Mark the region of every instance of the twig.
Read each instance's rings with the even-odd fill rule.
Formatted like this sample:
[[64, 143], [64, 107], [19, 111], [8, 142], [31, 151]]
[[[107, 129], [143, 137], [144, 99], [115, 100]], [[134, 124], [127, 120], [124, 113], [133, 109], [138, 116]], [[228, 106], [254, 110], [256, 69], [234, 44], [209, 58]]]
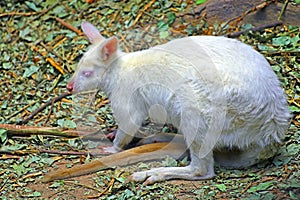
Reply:
[[7, 134], [23, 136], [36, 135], [51, 135], [55, 136], [72, 137], [76, 137], [80, 136], [77, 132], [76, 134], [76, 130], [70, 131], [71, 130], [66, 131], [62, 128], [50, 127], [43, 127], [25, 126], [9, 124], [0, 124], [0, 129], [5, 129], [7, 132]]
[[58, 3], [53, 4], [51, 7], [50, 7], [46, 9], [39, 12], [16, 12], [4, 13], [0, 14], [0, 17], [11, 16], [16, 16], [14, 15], [21, 16], [27, 16], [36, 15], [43, 14], [47, 13], [47, 12], [55, 7]]
[[8, 16], [19, 15], [28, 16], [33, 15], [33, 14], [37, 16], [31, 18], [31, 20], [28, 20], [26, 24], [25, 22], [24, 25], [15, 31], [14, 34], [16, 36], [16, 40], [15, 38], [11, 43], [13, 46], [19, 39], [20, 38], [19, 33], [20, 30], [24, 29], [25, 26], [27, 26], [37, 19], [41, 18], [41, 16], [45, 14], [49, 11], [53, 9], [57, 4], [58, 6], [58, 2], [48, 8], [42, 11], [38, 12], [30, 12], [28, 15], [24, 13], [13, 12], [11, 13], [6, 13], [0, 14], [0, 18], [4, 16]]
[[68, 151], [52, 150], [41, 149], [37, 150], [41, 153], [55, 154], [64, 155], [88, 155], [91, 153], [89, 152], [84, 152]]
[[60, 39], [53, 47], [53, 49], [57, 48], [59, 46], [64, 43], [67, 39], [67, 37], [63, 36], [64, 37]]
[[[1, 154], [12, 155], [16, 155], [20, 156], [30, 154], [35, 154], [46, 153], [51, 154], [66, 155], [85, 156], [91, 155], [96, 157], [97, 156], [106, 156], [110, 154], [106, 153], [105, 153], [101, 150], [92, 150], [79, 152], [77, 151], [69, 151], [51, 150], [44, 149], [38, 148], [40, 149], [26, 150], [18, 150], [12, 151], [4, 150], [0, 150], [0, 156]], [[108, 143], [107, 141], [107, 145], [112, 145]]]
[[44, 47], [48, 52], [50, 52], [60, 59], [62, 61], [64, 61], [62, 57], [57, 53], [51, 49], [45, 44], [42, 42], [40, 42], [40, 45]]
[[269, 2], [266, 1], [261, 4], [258, 5], [251, 8], [240, 15], [241, 16], [233, 17], [233, 18], [228, 20], [222, 27], [220, 30], [220, 32], [224, 30], [222, 29], [227, 26], [230, 22], [235, 21], [235, 20], [242, 21], [243, 18], [250, 13], [252, 13], [252, 12], [260, 10], [264, 8], [272, 3], [276, 2], [273, 0]]
[[282, 16], [286, 9], [289, 2], [289, 0], [286, 0], [284, 3], [284, 4], [282, 8], [278, 17], [278, 20], [280, 20]]
[[[50, 52], [56, 56], [61, 60], [61, 62], [65, 64], [67, 68], [67, 71], [70, 72], [72, 71], [70, 66], [69, 65], [70, 61], [67, 59], [65, 60], [62, 56], [57, 53], [56, 52], [54, 49], [59, 46], [65, 41], [67, 40], [67, 38], [63, 36], [60, 36], [64, 38], [62, 38], [55, 44], [54, 45], [52, 48], [50, 48], [45, 44], [43, 42], [39, 43], [49, 52]], [[59, 36], [56, 38], [60, 38]]]
[[110, 27], [115, 21], [117, 17], [120, 12], [121, 11], [116, 11], [113, 15], [108, 25], [106, 26]]
[[89, 199], [93, 199], [101, 197], [106, 192], [112, 187], [115, 181], [115, 178], [112, 178], [108, 185], [103, 191], [99, 191], [100, 193], [100, 194], [92, 196], [88, 196], [87, 198]]
[[60, 95], [61, 96], [56, 97], [53, 99], [52, 99], [43, 105], [39, 108], [37, 109], [29, 115], [26, 119], [21, 122], [21, 124], [25, 124], [36, 115], [43, 110], [48, 106], [52, 104], [52, 100], [54, 103], [62, 99], [63, 98], [64, 98], [71, 95], [72, 94], [67, 92]]
[[[54, 150], [38, 149], [34, 149], [32, 150], [16, 150], [14, 151], [0, 150], [0, 154], [13, 155], [19, 155], [35, 154], [46, 153], [51, 154], [68, 155], [82, 156], [83, 155], [93, 155], [89, 152], [85, 152], [67, 151]], [[99, 154], [102, 155], [104, 154]]]
[[62, 74], [65, 75], [65, 71], [64, 70], [55, 60], [50, 57], [47, 57], [46, 60], [47, 61], [56, 69]]
[[283, 24], [281, 21], [276, 21], [278, 22], [275, 22], [268, 24], [263, 25], [255, 27], [240, 31], [227, 34], [226, 35], [227, 37], [232, 38], [238, 37], [240, 35], [245, 33], [249, 31], [254, 31], [252, 32], [260, 31], [264, 30], [264, 29], [273, 27], [280, 26]]
[[75, 32], [79, 35], [83, 35], [83, 31], [82, 33], [81, 31], [70, 24], [61, 19], [57, 17], [55, 18], [56, 20], [57, 21], [64, 26], [69, 29]]
[[249, 188], [260, 184], [261, 183], [268, 182], [266, 181], [274, 180], [274, 177], [265, 177], [267, 178], [262, 178], [262, 180], [254, 182], [249, 183], [239, 194], [241, 195], [246, 192]]
[[37, 102], [31, 102], [31, 103], [25, 106], [21, 109], [12, 114], [5, 119], [9, 119], [13, 117], [27, 109], [29, 107], [36, 103]]
[[29, 174], [26, 175], [20, 178], [17, 178], [10, 181], [10, 183], [14, 183], [21, 180], [28, 178], [35, 177], [43, 174], [44, 173], [40, 171], [40, 172]]
[[40, 172], [28, 174], [20, 178], [19, 180], [22, 179], [20, 180], [29, 178], [33, 177], [38, 176], [44, 173], [40, 171]]
[[[11, 151], [7, 150], [0, 150], [0, 155], [10, 155], [9, 159], [12, 159], [12, 155], [13, 156], [14, 156], [13, 158], [20, 159], [20, 155], [24, 155], [29, 154], [36, 153], [36, 151], [30, 150], [24, 150], [26, 151], [20, 150]], [[1, 160], [6, 159], [8, 158], [5, 158], [1, 157]]]
[[123, 48], [124, 46], [125, 52], [129, 53], [131, 51], [127, 48], [129, 47], [130, 49], [130, 45], [126, 40], [126, 38], [122, 35], [124, 34], [120, 34], [117, 36], [119, 36], [121, 40], [124, 45]]
[[[47, 49], [43, 44], [44, 43], [41, 43], [41, 40], [38, 40], [35, 44], [35, 45], [30, 47], [30, 49], [35, 51], [40, 54], [43, 58], [45, 58], [46, 61], [50, 63], [50, 65], [51, 65], [62, 74], [65, 75], [66, 72], [64, 70], [54, 59], [48, 56], [47, 58], [46, 56], [48, 53], [48, 47]], [[40, 42], [43, 47], [47, 50], [47, 51], [43, 52], [42, 52], [38, 49], [36, 45], [38, 45]], [[53, 53], [52, 51], [49, 52]]]
[[[8, 177], [7, 179], [3, 181], [2, 179], [3, 182], [1, 186], [0, 191], [1, 192], [5, 189], [6, 183], [10, 180]], [[3, 170], [4, 172], [7, 170]]]
[[75, 185], [84, 187], [90, 189], [94, 190], [98, 192], [102, 192], [100, 190], [94, 187], [79, 183], [77, 183], [73, 181], [70, 181], [66, 180], [63, 182], [74, 184]]
[[53, 82], [53, 83], [51, 87], [48, 91], [47, 93], [50, 94], [55, 88], [59, 82], [60, 79], [62, 75], [60, 73], [55, 79]]
[[293, 50], [285, 50], [279, 51], [281, 50], [277, 51], [267, 52], [261, 51], [265, 54], [272, 55], [276, 54], [291, 53], [300, 53], [300, 49], [297, 50], [297, 49]]
[[65, 137], [69, 138], [80, 137], [83, 139], [100, 141], [105, 142], [107, 141], [107, 137], [100, 131], [93, 131], [82, 130], [66, 129], [54, 127], [45, 127], [25, 126], [9, 124], [0, 124], [0, 129], [4, 129], [6, 130], [8, 135], [26, 136], [35, 135], [48, 135]]
[[[63, 155], [67, 155], [84, 156], [89, 156], [87, 155], [96, 156], [94, 157], [99, 156], [105, 156], [110, 155], [110, 153], [102, 152], [104, 151], [97, 149], [99, 150], [95, 149], [97, 150], [91, 150], [79, 152], [75, 151], [66, 151], [54, 150], [38, 149], [37, 151], [40, 153], [56, 154]], [[107, 141], [107, 145], [110, 145], [112, 144], [109, 144]]]
[[29, 16], [38, 14], [41, 12], [12, 12], [8, 13], [4, 13], [0, 14], [0, 17], [11, 16]]
[[252, 182], [248, 184], [239, 194], [240, 195], [244, 194], [249, 188], [253, 186], [259, 184], [256, 182]]
[[2, 171], [1, 169], [0, 176], [1, 176], [7, 172], [7, 169], [3, 169]]
[[180, 18], [178, 17], [184, 17], [186, 15], [190, 15], [195, 17], [197, 15], [201, 15], [202, 13], [206, 8], [206, 6], [203, 6], [203, 7], [197, 10], [193, 10], [193, 13], [184, 13], [176, 15], [176, 17]]
[[9, 160], [13, 159], [18, 160], [20, 159], [20, 155], [14, 155], [12, 154], [8, 151], [6, 151], [0, 150], [0, 154], [4, 154], [0, 157], [0, 160]]
[[131, 26], [131, 27], [135, 26], [141, 17], [144, 12], [155, 3], [156, 0], [153, 0], [149, 2], [143, 9], [143, 10], [139, 12], [132, 25]]
[[48, 112], [47, 117], [44, 123], [44, 125], [46, 125], [50, 118], [51, 114], [53, 110], [54, 105], [54, 101], [52, 99], [51, 104], [51, 108], [49, 110], [49, 114]]

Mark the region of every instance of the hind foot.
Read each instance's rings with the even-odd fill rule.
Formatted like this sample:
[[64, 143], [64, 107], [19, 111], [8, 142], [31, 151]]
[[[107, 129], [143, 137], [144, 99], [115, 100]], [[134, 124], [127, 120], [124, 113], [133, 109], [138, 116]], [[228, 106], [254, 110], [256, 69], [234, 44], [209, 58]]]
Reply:
[[204, 174], [201, 174], [201, 172], [197, 172], [200, 170], [194, 168], [190, 166], [185, 166], [187, 167], [165, 167], [157, 168], [141, 172], [139, 172], [133, 173], [130, 177], [129, 175], [128, 181], [144, 182], [143, 185], [147, 185], [152, 184], [156, 182], [167, 181], [165, 180], [175, 179], [194, 180], [198, 180], [209, 179], [215, 176], [213, 169], [208, 171]]

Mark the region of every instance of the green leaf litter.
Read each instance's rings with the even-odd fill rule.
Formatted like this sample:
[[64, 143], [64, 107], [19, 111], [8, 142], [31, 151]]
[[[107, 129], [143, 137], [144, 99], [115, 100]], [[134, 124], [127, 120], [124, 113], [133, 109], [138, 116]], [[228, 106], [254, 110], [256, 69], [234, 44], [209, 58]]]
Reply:
[[[43, 173], [83, 163], [87, 160], [93, 159], [93, 156], [63, 155], [58, 152], [90, 151], [95, 150], [100, 141], [88, 141], [50, 136], [11, 136], [0, 128], [0, 181], [0, 195], [2, 199], [84, 199], [96, 196], [95, 199], [299, 199], [300, 195], [299, 177], [300, 155], [300, 63], [299, 57], [300, 49], [300, 27], [285, 25], [256, 32], [248, 32], [242, 35], [238, 39], [250, 45], [264, 55], [276, 73], [287, 95], [290, 111], [294, 114], [282, 145], [274, 159], [247, 169], [235, 170], [225, 169], [216, 165], [216, 177], [210, 180], [196, 181], [185, 181], [177, 180], [145, 186], [139, 183], [128, 183], [124, 181], [132, 172], [162, 166], [182, 166], [188, 164], [187, 158], [183, 162], [167, 159], [161, 162], [140, 163], [132, 166], [110, 169], [87, 176], [44, 184], [40, 182]], [[89, 43], [84, 36], [79, 35], [60, 23], [58, 18], [80, 30], [81, 21], [88, 21], [96, 25], [105, 37], [116, 36], [120, 39], [120, 48], [127, 52], [149, 48], [155, 45], [164, 43], [175, 38], [191, 35], [224, 35], [235, 30], [241, 30], [254, 26], [249, 24], [233, 26], [222, 24], [209, 25], [201, 15], [194, 15], [194, 8], [206, 2], [205, 0], [189, 1], [166, 1], [156, 0], [147, 8], [148, 1], [116, 1], [102, 0], [89, 4], [84, 1], [49, 0], [43, 1], [19, 1], [10, 0], [0, 2], [0, 124], [21, 124], [24, 119], [45, 103], [65, 92], [65, 87], [82, 55], [86, 50]], [[60, 101], [52, 104], [39, 113], [25, 125], [83, 129], [109, 133], [117, 128], [107, 97], [101, 92], [95, 94], [94, 92], [66, 97]], [[48, 61], [51, 57], [66, 73], [62, 74]], [[162, 131], [168, 132], [169, 128], [165, 126]], [[43, 154], [40, 150], [46, 150]]]

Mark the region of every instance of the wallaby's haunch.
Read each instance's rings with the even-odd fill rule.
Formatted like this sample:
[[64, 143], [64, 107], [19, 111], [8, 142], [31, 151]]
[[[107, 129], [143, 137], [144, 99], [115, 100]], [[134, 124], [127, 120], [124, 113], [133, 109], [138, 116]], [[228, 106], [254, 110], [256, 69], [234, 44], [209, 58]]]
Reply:
[[73, 93], [94, 89], [102, 89], [111, 100], [111, 104], [118, 127], [113, 147], [105, 149], [111, 152], [119, 152], [130, 142], [146, 117], [150, 117], [154, 122], [167, 123], [172, 123], [183, 135], [185, 143], [190, 153], [191, 163], [185, 167], [163, 167], [141, 172], [137, 172], [130, 176], [131, 180], [149, 183], [172, 179], [199, 180], [214, 177], [214, 160], [227, 167], [241, 168], [252, 165], [260, 161], [274, 156], [288, 126], [290, 115], [288, 110], [286, 98], [278, 80], [265, 58], [251, 47], [236, 40], [223, 37], [207, 36], [195, 36], [178, 39], [169, 42], [146, 50], [130, 53], [124, 53], [118, 49], [118, 41], [117, 37], [104, 38], [94, 26], [86, 22], [82, 22], [82, 29], [92, 44], [81, 60], [74, 75], [66, 88]]

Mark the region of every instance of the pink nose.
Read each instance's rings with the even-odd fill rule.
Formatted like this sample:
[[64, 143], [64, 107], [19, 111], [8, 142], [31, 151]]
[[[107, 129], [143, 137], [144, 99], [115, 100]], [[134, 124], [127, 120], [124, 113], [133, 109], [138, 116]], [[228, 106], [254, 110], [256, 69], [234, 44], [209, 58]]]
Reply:
[[74, 88], [74, 82], [69, 82], [66, 87], [69, 92], [72, 92]]

